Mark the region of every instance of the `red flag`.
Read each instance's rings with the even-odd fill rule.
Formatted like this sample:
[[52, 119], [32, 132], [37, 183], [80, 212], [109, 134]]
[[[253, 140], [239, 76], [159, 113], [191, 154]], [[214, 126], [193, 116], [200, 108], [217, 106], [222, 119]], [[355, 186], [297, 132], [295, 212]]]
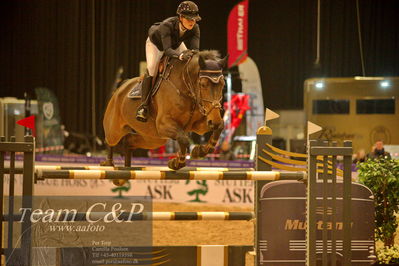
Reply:
[[35, 121], [35, 116], [33, 115], [28, 117], [27, 117], [23, 119], [17, 121], [17, 125], [18, 124], [25, 127], [32, 129], [32, 132], [33, 136], [36, 136]]
[[233, 66], [238, 65], [246, 59], [247, 55], [248, 29], [248, 0], [244, 0], [236, 5], [231, 11], [228, 20], [228, 54], [229, 52], [228, 66], [229, 68]]

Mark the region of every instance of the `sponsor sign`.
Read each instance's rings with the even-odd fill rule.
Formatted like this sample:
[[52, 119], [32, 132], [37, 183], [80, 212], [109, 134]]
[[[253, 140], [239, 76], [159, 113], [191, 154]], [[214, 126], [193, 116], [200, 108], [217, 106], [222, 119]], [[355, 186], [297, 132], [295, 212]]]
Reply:
[[263, 95], [262, 90], [261, 81], [258, 69], [254, 61], [248, 56], [245, 61], [241, 64], [238, 67], [242, 84], [242, 89], [245, 94], [249, 95], [250, 99], [249, 103], [250, 109], [246, 113], [246, 119], [247, 123], [246, 127], [248, 136], [255, 136], [258, 128], [264, 125], [264, 112]]
[[228, 66], [229, 68], [233, 66], [238, 65], [246, 59], [247, 55], [248, 29], [248, 0], [246, 0], [237, 4], [231, 11], [228, 20], [228, 55], [229, 53]]
[[[303, 183], [295, 181], [277, 181], [265, 185], [262, 189], [260, 203], [260, 214], [258, 222], [262, 225], [260, 229], [259, 242], [259, 265], [275, 266], [284, 265], [304, 265], [306, 257], [306, 187]], [[352, 239], [351, 243], [352, 251], [352, 265], [370, 265], [371, 261], [368, 257], [374, 248], [374, 205], [371, 191], [364, 186], [356, 183], [352, 183], [352, 206], [351, 210], [352, 220]], [[332, 219], [333, 215], [332, 210], [331, 201], [327, 201], [327, 209], [324, 210], [322, 202], [322, 188], [321, 184], [317, 191], [318, 195], [318, 207], [316, 211], [317, 222], [316, 227], [318, 239], [316, 243], [316, 251], [319, 257], [323, 250], [322, 231], [326, 226], [329, 239], [331, 239], [331, 232], [334, 227], [336, 231], [337, 266], [342, 260], [343, 238], [342, 183], [338, 183], [337, 189], [338, 197], [336, 205], [335, 224], [333, 224]], [[327, 218], [327, 222], [323, 223], [323, 214], [325, 211]], [[332, 248], [331, 240], [327, 241], [328, 250]]]
[[[43, 181], [38, 181], [34, 186], [34, 191], [35, 195], [57, 196], [61, 195], [66, 196], [96, 196], [100, 195], [118, 197], [143, 196], [150, 196], [154, 201], [161, 202], [171, 202], [187, 203], [189, 202], [215, 204], [227, 204], [242, 205], [252, 207], [254, 203], [254, 194], [253, 181], [247, 180], [184, 180], [130, 180], [122, 186], [118, 187], [113, 184], [111, 180], [48, 179]], [[22, 190], [21, 185], [22, 175], [16, 175], [16, 195], [21, 195]], [[5, 176], [5, 183], [9, 183], [9, 177]]]
[[39, 113], [40, 118], [39, 119], [42, 123], [42, 134], [37, 140], [37, 146], [40, 152], [56, 153], [63, 150], [63, 146], [64, 138], [63, 132], [61, 128], [61, 119], [59, 111], [58, 102], [56, 97], [53, 92], [46, 88], [36, 88], [35, 90], [37, 97]]

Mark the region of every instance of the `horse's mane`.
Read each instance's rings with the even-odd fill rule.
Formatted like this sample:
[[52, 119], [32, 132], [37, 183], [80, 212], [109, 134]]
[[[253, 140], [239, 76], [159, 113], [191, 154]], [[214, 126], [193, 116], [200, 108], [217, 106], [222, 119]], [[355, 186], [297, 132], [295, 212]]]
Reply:
[[204, 60], [218, 60], [220, 59], [220, 55], [219, 51], [215, 50], [202, 50], [204, 51], [200, 51], [198, 54], [203, 57]]

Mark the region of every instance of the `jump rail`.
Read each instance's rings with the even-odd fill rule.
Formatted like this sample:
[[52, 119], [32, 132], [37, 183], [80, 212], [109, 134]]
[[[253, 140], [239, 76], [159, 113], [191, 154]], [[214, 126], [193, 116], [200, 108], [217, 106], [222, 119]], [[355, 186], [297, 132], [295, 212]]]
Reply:
[[[255, 219], [255, 215], [254, 212], [146, 212], [138, 213], [122, 212], [116, 217], [120, 220], [127, 221], [190, 221], [208, 220], [206, 221], [249, 221]], [[105, 212], [94, 212], [90, 213], [80, 212], [75, 213], [63, 213], [57, 214], [57, 220], [65, 222], [74, 221], [88, 221], [88, 217], [92, 220], [102, 219], [109, 213]], [[41, 214], [32, 214], [33, 219], [40, 219], [47, 215]], [[14, 220], [19, 221], [23, 219], [22, 214], [14, 214]], [[4, 221], [9, 221], [9, 215], [3, 215]]]
[[[35, 170], [93, 170], [104, 170], [108, 171], [113, 170], [139, 171], [174, 171], [169, 168], [170, 167], [148, 166], [124, 167], [100, 166], [64, 166], [42, 165], [35, 166]], [[234, 168], [212, 167], [185, 167], [181, 169], [180, 168], [179, 172], [194, 171], [220, 171], [224, 172], [229, 171], [254, 171], [254, 168]]]
[[306, 172], [288, 172], [266, 171], [229, 171], [225, 172], [221, 171], [137, 171], [115, 170], [106, 171], [104, 170], [39, 170], [41, 169], [35, 171], [35, 176], [37, 180], [54, 179], [127, 179], [150, 180], [266, 180], [271, 181], [289, 179], [297, 180], [306, 178]]

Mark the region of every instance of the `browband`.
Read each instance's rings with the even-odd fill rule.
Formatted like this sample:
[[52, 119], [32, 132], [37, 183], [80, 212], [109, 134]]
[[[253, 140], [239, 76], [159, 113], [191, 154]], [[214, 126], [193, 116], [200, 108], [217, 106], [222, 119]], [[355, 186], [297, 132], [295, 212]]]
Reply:
[[222, 70], [200, 70], [199, 73], [199, 77], [202, 78], [206, 78], [210, 80], [211, 82], [215, 83], [219, 83], [223, 76]]

